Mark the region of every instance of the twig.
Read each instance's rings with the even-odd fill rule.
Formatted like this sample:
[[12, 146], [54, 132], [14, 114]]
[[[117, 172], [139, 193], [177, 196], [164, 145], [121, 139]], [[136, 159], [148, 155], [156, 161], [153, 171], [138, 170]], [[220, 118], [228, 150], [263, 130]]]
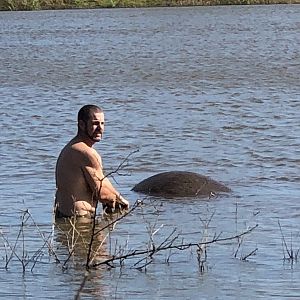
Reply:
[[47, 245], [48, 249], [52, 255], [54, 255], [56, 262], [58, 262], [59, 263], [60, 261], [51, 244], [49, 241], [50, 235], [47, 240], [43, 232], [42, 233], [39, 227], [36, 223], [32, 215], [27, 208], [26, 212], [29, 216], [37, 230], [40, 235], [45, 243]]
[[[299, 248], [296, 252], [296, 254], [293, 249], [292, 238], [291, 241], [291, 247], [289, 250], [285, 239], [285, 238], [283, 234], [282, 228], [279, 220], [278, 219], [278, 223], [282, 237], [282, 239], [283, 245], [285, 249], [287, 254], [288, 254], [288, 259], [292, 261], [292, 263], [295, 259], [297, 262], [299, 251], [300, 250]], [[285, 250], [284, 253], [284, 259], [286, 259], [285, 254]]]
[[89, 273], [87, 270], [84, 275], [83, 279], [77, 292], [74, 298], [74, 300], [78, 300], [80, 299], [80, 295], [85, 285], [87, 278], [88, 280]]
[[241, 246], [243, 241], [243, 237], [239, 238], [238, 239], [238, 245], [236, 250], [234, 256], [236, 259], [239, 250]]
[[258, 248], [256, 248], [247, 255], [241, 258], [241, 260], [245, 261], [246, 259], [247, 261], [247, 258], [253, 255], [255, 255], [258, 250]]
[[[98, 205], [98, 201], [96, 201], [95, 208], [95, 214], [93, 215], [92, 222], [92, 231], [90, 241], [88, 248], [88, 251], [86, 261], [86, 270], [88, 270], [90, 266], [92, 247], [95, 236], [99, 234], [99, 232], [103, 231], [104, 230], [108, 227], [114, 224], [125, 217], [126, 216], [131, 212], [132, 212], [135, 207], [132, 208], [129, 212], [122, 216], [118, 218], [106, 226], [100, 229], [99, 231], [95, 232], [96, 226], [96, 214]], [[102, 187], [103, 180], [108, 177], [115, 173], [119, 174], [118, 173], [123, 167], [128, 160], [130, 156], [139, 151], [140, 150], [135, 150], [128, 154], [126, 158], [121, 162], [117, 168], [113, 171], [104, 176], [104, 178], [98, 178], [100, 182], [99, 195]], [[101, 202], [101, 197], [99, 198], [100, 202]]]
[[119, 217], [106, 225], [97, 231], [93, 233], [95, 234], [93, 235], [97, 235], [101, 232], [110, 227], [124, 218], [133, 212], [135, 209], [143, 204], [143, 201], [139, 200], [137, 200], [128, 211], [127, 211]]
[[107, 174], [105, 177], [109, 177], [110, 175], [112, 177], [113, 174], [117, 174], [120, 175], [119, 172], [124, 166], [128, 161], [131, 156], [136, 153], [139, 152], [139, 149], [135, 149], [137, 150], [134, 150], [128, 154], [118, 166], [116, 169], [108, 173]]
[[[173, 249], [184, 250], [190, 248], [194, 246], [199, 247], [199, 245], [207, 245], [212, 244], [218, 242], [222, 242], [231, 240], [236, 239], [247, 234], [248, 234], [258, 227], [258, 223], [256, 225], [248, 229], [248, 230], [234, 236], [222, 238], [218, 237], [213, 239], [209, 241], [198, 243], [185, 243], [187, 244], [182, 243], [177, 245], [172, 244], [170, 245], [158, 247], [155, 248], [155, 253], [166, 250]], [[116, 260], [125, 259], [132, 257], [148, 254], [149, 254], [149, 249], [145, 249], [147, 250], [133, 250], [133, 251], [123, 255], [117, 256], [115, 256], [115, 255], [110, 258], [98, 263], [94, 264], [93, 267], [96, 267], [101, 265], [110, 263], [116, 261]]]

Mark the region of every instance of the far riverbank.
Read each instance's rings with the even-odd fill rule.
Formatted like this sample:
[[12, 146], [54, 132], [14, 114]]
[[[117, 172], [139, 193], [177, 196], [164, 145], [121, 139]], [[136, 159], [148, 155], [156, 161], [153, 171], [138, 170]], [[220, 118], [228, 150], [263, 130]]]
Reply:
[[300, 4], [300, 0], [0, 0], [0, 10], [3, 11], [32, 10], [66, 9], [101, 8], [124, 8], [147, 7], [168, 7], [191, 6], [205, 6], [228, 5], [257, 5], [280, 4]]

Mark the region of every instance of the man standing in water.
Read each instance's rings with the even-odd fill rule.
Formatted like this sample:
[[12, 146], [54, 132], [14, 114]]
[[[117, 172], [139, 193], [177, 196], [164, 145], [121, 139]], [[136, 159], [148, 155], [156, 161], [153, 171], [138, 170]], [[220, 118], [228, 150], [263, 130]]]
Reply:
[[61, 217], [82, 216], [91, 218], [95, 213], [96, 204], [98, 200], [109, 207], [114, 208], [117, 203], [122, 207], [127, 209], [129, 206], [129, 202], [121, 196], [113, 186], [107, 177], [104, 177], [101, 157], [93, 147], [94, 144], [102, 139], [104, 128], [104, 115], [103, 111], [100, 107], [93, 105], [85, 105], [78, 111], [78, 133], [63, 149], [58, 158], [56, 168], [56, 182], [55, 215], [57, 218]]

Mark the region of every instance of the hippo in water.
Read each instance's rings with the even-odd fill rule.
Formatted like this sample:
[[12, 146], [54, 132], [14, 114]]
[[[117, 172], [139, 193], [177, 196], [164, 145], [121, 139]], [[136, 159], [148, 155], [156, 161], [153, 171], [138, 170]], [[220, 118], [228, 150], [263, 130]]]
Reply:
[[177, 197], [201, 197], [212, 196], [219, 193], [228, 193], [232, 190], [221, 183], [220, 183], [206, 176], [201, 175], [197, 173], [182, 171], [171, 171], [157, 174], [146, 179], [142, 181], [133, 187], [133, 191], [155, 196], [168, 198]]

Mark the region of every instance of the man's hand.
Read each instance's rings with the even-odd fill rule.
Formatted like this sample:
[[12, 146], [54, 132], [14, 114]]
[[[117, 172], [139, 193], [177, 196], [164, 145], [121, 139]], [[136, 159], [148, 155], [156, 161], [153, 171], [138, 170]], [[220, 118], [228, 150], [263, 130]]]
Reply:
[[111, 214], [121, 212], [124, 210], [128, 210], [129, 208], [129, 203], [121, 194], [117, 194], [119, 195], [116, 195], [115, 199], [113, 202], [111, 201], [101, 204], [103, 205], [103, 209], [106, 213]]
[[117, 197], [116, 195], [116, 203], [120, 205], [122, 207], [120, 208], [127, 209], [129, 208], [129, 203], [120, 193]]

